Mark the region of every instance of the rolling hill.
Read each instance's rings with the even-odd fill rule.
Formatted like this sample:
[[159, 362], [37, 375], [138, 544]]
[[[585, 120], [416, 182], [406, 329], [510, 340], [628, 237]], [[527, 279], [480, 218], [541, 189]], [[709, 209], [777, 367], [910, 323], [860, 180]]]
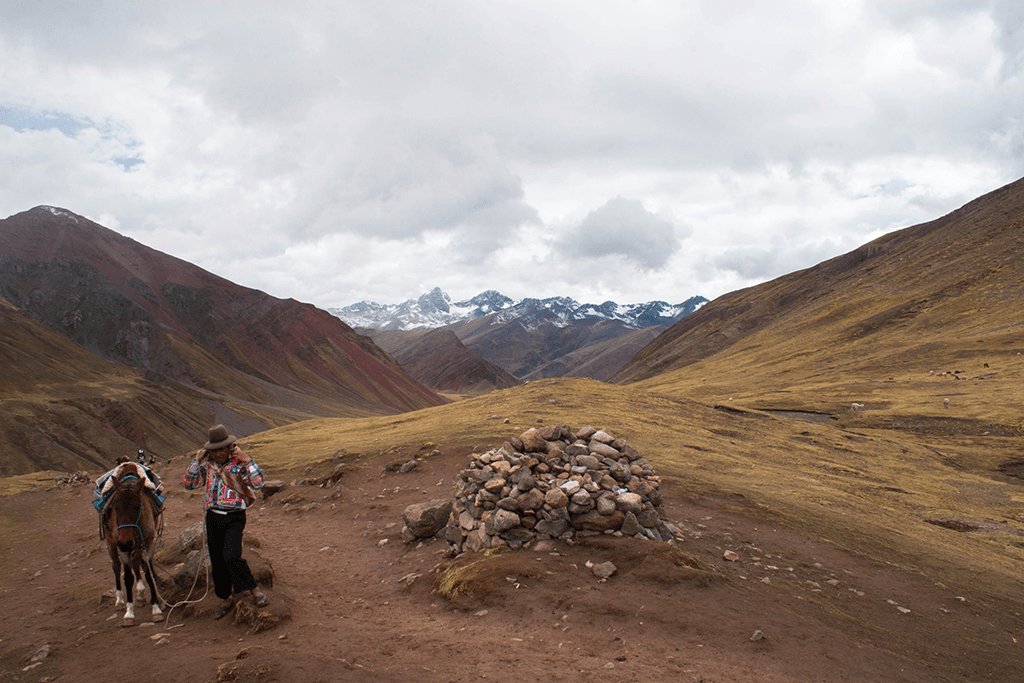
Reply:
[[366, 329], [360, 331], [368, 336], [396, 359], [403, 368], [424, 385], [436, 392], [465, 395], [478, 394], [519, 385], [521, 381], [500, 367], [487, 361], [463, 345], [454, 332], [443, 329], [424, 329], [407, 331]]
[[[1020, 264], [1024, 254], [1024, 181], [1018, 181], [981, 197], [940, 219], [887, 234], [855, 250], [808, 269], [720, 297], [665, 331], [611, 379], [619, 383], [643, 382], [646, 386], [675, 386], [696, 396], [741, 399], [749, 405], [788, 405], [829, 412], [884, 395], [887, 384], [925, 376], [932, 381], [916, 387], [929, 412], [943, 414], [943, 397], [954, 404], [970, 378], [998, 387], [1018, 368], [1024, 348], [1024, 278]], [[990, 407], [1008, 424], [1022, 425], [1021, 414], [1006, 395]], [[851, 393], [851, 382], [861, 387]]]

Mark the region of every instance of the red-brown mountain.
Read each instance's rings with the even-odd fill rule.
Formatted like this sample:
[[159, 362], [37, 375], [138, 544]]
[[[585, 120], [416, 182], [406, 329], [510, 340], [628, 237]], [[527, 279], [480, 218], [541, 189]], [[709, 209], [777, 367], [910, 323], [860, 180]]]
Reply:
[[[148, 383], [175, 392], [186, 390], [202, 394], [202, 410], [180, 428], [193, 443], [210, 423], [223, 422], [238, 432], [249, 433], [304, 417], [319, 415], [364, 415], [403, 412], [445, 402], [411, 377], [387, 354], [331, 314], [293, 300], [280, 300], [260, 291], [239, 286], [191, 264], [152, 249], [68, 211], [51, 207], [39, 207], [0, 221], [0, 297], [21, 312], [98, 357], [132, 368]], [[126, 448], [146, 445], [153, 434], [123, 435]], [[61, 375], [62, 351], [50, 357], [57, 375]], [[6, 318], [4, 333], [17, 324]], [[184, 435], [167, 443], [185, 443]], [[23, 341], [39, 334], [34, 328]], [[109, 399], [119, 400], [115, 390]]]
[[438, 392], [462, 394], [478, 394], [519, 385], [523, 382], [495, 364], [489, 362], [463, 345], [454, 332], [445, 329], [383, 330], [359, 329], [361, 333], [366, 334], [390, 354], [415, 378], [429, 388]]

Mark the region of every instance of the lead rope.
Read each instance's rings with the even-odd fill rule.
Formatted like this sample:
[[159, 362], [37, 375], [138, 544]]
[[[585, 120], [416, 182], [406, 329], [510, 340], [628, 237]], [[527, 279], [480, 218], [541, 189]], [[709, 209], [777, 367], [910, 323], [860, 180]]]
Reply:
[[[170, 617], [174, 609], [182, 605], [193, 604], [201, 602], [209, 595], [210, 588], [209, 563], [203, 562], [205, 570], [206, 589], [202, 597], [196, 600], [190, 600], [198, 580], [199, 572], [197, 567], [193, 581], [188, 593], [184, 599], [173, 604], [169, 603], [162, 598], [157, 589], [157, 594], [158, 598], [168, 610], [165, 620], [164, 630], [171, 628], [170, 621]], [[206, 523], [204, 514], [204, 521], [201, 547], [206, 548]]]

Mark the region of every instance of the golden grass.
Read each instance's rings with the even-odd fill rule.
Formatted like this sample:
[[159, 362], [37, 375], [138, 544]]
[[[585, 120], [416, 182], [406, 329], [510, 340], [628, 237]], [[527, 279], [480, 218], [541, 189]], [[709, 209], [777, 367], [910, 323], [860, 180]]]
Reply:
[[41, 490], [49, 488], [53, 486], [58, 475], [67, 473], [52, 471], [40, 471], [27, 474], [5, 477], [0, 478], [0, 495], [12, 495], [26, 491]]
[[[619, 386], [582, 379], [543, 380], [444, 406], [395, 416], [364, 419], [320, 419], [289, 425], [245, 439], [243, 446], [270, 470], [293, 470], [341, 452], [381, 466], [397, 452], [418, 453], [426, 442], [469, 450], [490, 448], [538, 423], [604, 426], [627, 440], [658, 467], [666, 492], [721, 492], [738, 494], [752, 503], [756, 515], [873, 558], [910, 569], [962, 592], [973, 591], [979, 601], [1017, 600], [1018, 579], [1024, 566], [1024, 551], [1012, 534], [963, 534], [924, 522], [925, 518], [960, 517], [1024, 529], [1020, 513], [1024, 488], [994, 470], [998, 464], [1021, 456], [1019, 434], [1004, 436], [984, 435], [982, 427], [989, 422], [1004, 424], [1011, 411], [984, 408], [991, 398], [1014, 394], [1016, 374], [1009, 372], [999, 381], [958, 382], [930, 377], [888, 380], [883, 371], [876, 385], [867, 380], [844, 386], [836, 381], [762, 393], [722, 380], [712, 392], [699, 377]], [[944, 382], [954, 383], [962, 390], [957, 400], [971, 433], [892, 429], [896, 416], [912, 424], [925, 418], [948, 418], [954, 410], [932, 405]], [[744, 405], [768, 408], [773, 400], [789, 410], [835, 410], [841, 419], [821, 424], [776, 416]], [[885, 401], [887, 406], [854, 413], [839, 410], [849, 396], [869, 403]], [[723, 393], [697, 401], [683, 397], [693, 388], [695, 394]]]

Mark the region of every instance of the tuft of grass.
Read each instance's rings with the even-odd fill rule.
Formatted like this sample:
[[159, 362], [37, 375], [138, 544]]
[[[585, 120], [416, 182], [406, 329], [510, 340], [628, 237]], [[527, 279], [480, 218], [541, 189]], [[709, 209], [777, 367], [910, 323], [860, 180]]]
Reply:
[[56, 477], [62, 472], [50, 471], [38, 471], [31, 473], [0, 478], [0, 495], [11, 495], [28, 491], [40, 490], [49, 488], [54, 486]]
[[68, 585], [64, 591], [64, 599], [68, 602], [80, 607], [89, 607], [95, 605], [98, 599], [107, 586], [98, 582], [80, 582], [80, 583]]
[[493, 566], [497, 550], [488, 549], [483, 551], [466, 563], [452, 562], [440, 568], [437, 584], [437, 591], [449, 601], [455, 603], [465, 600], [478, 600], [489, 591], [504, 572], [502, 568]]

